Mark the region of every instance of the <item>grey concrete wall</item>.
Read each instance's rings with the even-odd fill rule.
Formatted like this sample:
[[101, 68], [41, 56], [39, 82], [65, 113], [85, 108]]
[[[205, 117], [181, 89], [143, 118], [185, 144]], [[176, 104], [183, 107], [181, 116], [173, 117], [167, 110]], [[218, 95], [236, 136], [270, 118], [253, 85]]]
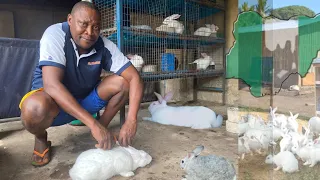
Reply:
[[[43, 33], [47, 27], [55, 23], [60, 22], [66, 21], [68, 13], [72, 9], [47, 7], [42, 7], [22, 5], [18, 5], [2, 4], [0, 7], [0, 17], [1, 19], [0, 24], [0, 28], [1, 32], [2, 32], [1, 27], [6, 27], [6, 29], [9, 29], [8, 27], [14, 27], [14, 30], [11, 29], [5, 31], [11, 31], [14, 35], [8, 33], [1, 33], [0, 36], [3, 37], [10, 37], [14, 36], [14, 38], [29, 39], [40, 39]], [[10, 12], [13, 16], [14, 22], [9, 20], [13, 18], [9, 15], [3, 17], [3, 12]]]
[[14, 22], [13, 13], [10, 11], [0, 11], [0, 37], [6, 37], [13, 38], [15, 37], [14, 30]]

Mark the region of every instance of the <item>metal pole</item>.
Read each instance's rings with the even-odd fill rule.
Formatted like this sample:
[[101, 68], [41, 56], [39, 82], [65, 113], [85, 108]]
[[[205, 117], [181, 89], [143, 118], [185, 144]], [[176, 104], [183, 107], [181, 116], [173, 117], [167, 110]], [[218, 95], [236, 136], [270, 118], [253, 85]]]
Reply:
[[[222, 91], [223, 95], [222, 104], [225, 105], [226, 103], [226, 72], [227, 74], [226, 65], [226, 24], [227, 22], [226, 13], [227, 15], [226, 11], [225, 9], [224, 11], [224, 37], [225, 41], [223, 45], [223, 69], [224, 71], [223, 76], [223, 80], [222, 87], [223, 93]], [[226, 9], [227, 3], [230, 3], [228, 2], [230, 1], [226, 0], [224, 2], [224, 8]]]
[[[122, 31], [123, 23], [123, 0], [116, 0], [116, 9], [117, 31], [117, 45], [120, 51], [123, 52], [123, 29]], [[125, 121], [125, 104], [124, 106], [120, 108], [120, 126], [121, 128]]]

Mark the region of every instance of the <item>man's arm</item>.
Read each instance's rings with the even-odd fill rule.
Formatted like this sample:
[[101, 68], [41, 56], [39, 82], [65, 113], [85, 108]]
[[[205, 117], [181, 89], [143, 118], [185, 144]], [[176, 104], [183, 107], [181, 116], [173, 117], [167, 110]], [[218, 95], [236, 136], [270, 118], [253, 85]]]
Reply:
[[44, 66], [42, 67], [43, 77], [43, 84], [45, 92], [48, 93], [63, 110], [74, 117], [80, 120], [91, 129], [93, 128], [95, 121], [89, 113], [81, 107], [79, 103], [76, 100], [65, 87], [62, 83], [61, 84], [63, 78], [64, 70], [60, 68], [52, 66]]
[[64, 70], [60, 68], [52, 66], [42, 66], [43, 78], [43, 84], [45, 92], [49, 94], [60, 107], [67, 113], [78, 119], [90, 128], [93, 136], [98, 142], [99, 144], [96, 145], [97, 148], [107, 149], [111, 149], [111, 134], [83, 108], [80, 105], [76, 100], [61, 82], [64, 74]]
[[121, 74], [122, 77], [129, 82], [130, 89], [129, 90], [129, 110], [128, 115], [124, 124], [120, 131], [119, 138], [119, 142], [122, 146], [126, 146], [131, 145], [131, 142], [136, 133], [137, 125], [137, 116], [143, 94], [143, 83], [141, 78], [139, 74], [133, 65], [130, 65], [129, 67], [124, 70]]
[[136, 121], [137, 119], [138, 109], [139, 111], [141, 101], [143, 96], [143, 82], [139, 74], [135, 68], [135, 67], [131, 65], [125, 70], [121, 73], [121, 75], [124, 79], [128, 81], [130, 86], [129, 93], [129, 104], [128, 119], [126, 120], [131, 121]]

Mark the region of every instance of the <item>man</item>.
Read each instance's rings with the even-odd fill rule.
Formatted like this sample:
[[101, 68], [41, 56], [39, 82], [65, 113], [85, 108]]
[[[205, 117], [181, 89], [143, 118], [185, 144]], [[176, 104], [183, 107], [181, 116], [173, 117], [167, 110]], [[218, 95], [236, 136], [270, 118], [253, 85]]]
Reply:
[[[41, 166], [47, 164], [50, 160], [50, 150], [51, 142], [47, 140], [47, 134], [46, 129], [52, 126], [57, 126], [69, 123], [76, 118], [81, 121], [90, 129], [93, 136], [97, 141], [96, 148], [109, 149], [112, 147], [112, 138], [110, 133], [106, 128], [121, 106], [125, 105], [126, 101], [130, 100], [128, 115], [125, 122], [120, 131], [118, 140], [123, 147], [131, 144], [132, 139], [135, 135], [137, 126], [137, 115], [142, 97], [143, 87], [142, 81], [137, 71], [127, 58], [120, 52], [116, 45], [107, 39], [99, 36], [100, 30], [100, 13], [92, 3], [81, 1], [74, 5], [71, 14], [68, 15], [67, 22], [52, 25], [46, 29], [40, 41], [40, 59], [34, 73], [31, 91], [23, 97], [20, 104], [22, 121], [26, 129], [31, 133], [35, 135], [35, 142], [32, 165], [37, 166]], [[100, 74], [102, 69], [116, 73], [101, 80], [100, 79]], [[104, 107], [106, 107], [99, 121], [95, 120], [92, 115]]]

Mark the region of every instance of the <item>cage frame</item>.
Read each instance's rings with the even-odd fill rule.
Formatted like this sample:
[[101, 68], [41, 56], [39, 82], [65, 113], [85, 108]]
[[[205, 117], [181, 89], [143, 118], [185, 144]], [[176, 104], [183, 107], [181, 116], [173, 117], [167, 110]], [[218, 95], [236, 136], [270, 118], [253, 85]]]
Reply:
[[[193, 77], [194, 83], [194, 99], [197, 99], [197, 91], [203, 91], [218, 92], [222, 93], [222, 104], [225, 105], [226, 101], [226, 41], [225, 43], [226, 35], [226, 21], [227, 17], [226, 8], [227, 0], [223, 0], [223, 6], [218, 5], [218, 3], [214, 3], [209, 0], [184, 0], [184, 3], [192, 2], [197, 3], [200, 5], [218, 9], [218, 10], [223, 12], [223, 30], [224, 38], [212, 38], [218, 40], [217, 44], [222, 46], [222, 70], [215, 70], [209, 73], [211, 74], [206, 73], [206, 77], [211, 78], [218, 77], [222, 77], [222, 88], [216, 87], [211, 87], [199, 86], [198, 79], [201, 78], [201, 74], [194, 72], [187, 72], [186, 74], [176, 73], [176, 75], [172, 75], [176, 72], [166, 73], [162, 72], [159, 74], [153, 75], [155, 74], [141, 73], [140, 75], [144, 82], [146, 81], [150, 82], [151, 81], [157, 81], [170, 79], [174, 79], [183, 77], [186, 78]], [[113, 0], [116, 4], [115, 14], [116, 20], [115, 25], [116, 23], [116, 39], [117, 43], [116, 44], [122, 53], [124, 49], [123, 37], [125, 28], [123, 25], [123, 5], [125, 0]], [[120, 126], [122, 127], [125, 121], [125, 109], [126, 103], [120, 110]], [[187, 49], [185, 45], [186, 40], [183, 40], [184, 36], [178, 35], [177, 39], [182, 39], [184, 43], [183, 52], [183, 56], [185, 56], [185, 52]], [[92, 0], [92, 3], [95, 4], [95, 0]], [[184, 23], [186, 23], [186, 18], [184, 18]], [[201, 40], [201, 36], [197, 38]], [[142, 102], [148, 102], [147, 100]]]

